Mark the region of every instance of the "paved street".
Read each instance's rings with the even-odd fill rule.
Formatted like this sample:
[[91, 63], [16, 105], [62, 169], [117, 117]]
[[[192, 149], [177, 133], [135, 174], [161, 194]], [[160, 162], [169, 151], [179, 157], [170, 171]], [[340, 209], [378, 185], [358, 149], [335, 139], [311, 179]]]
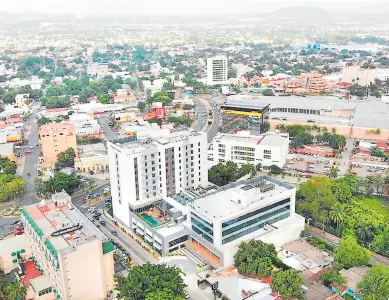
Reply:
[[216, 135], [217, 135], [221, 118], [221, 113], [217, 106], [216, 102], [210, 96], [209, 101], [209, 105], [210, 105], [213, 112], [213, 122], [211, 126], [208, 130], [208, 142], [209, 144]]
[[196, 105], [195, 106], [196, 119], [195, 120], [192, 126], [192, 128], [193, 128], [198, 131], [203, 131], [207, 124], [208, 118], [208, 111], [202, 100], [203, 99], [194, 99]]
[[106, 140], [113, 140], [119, 137], [120, 135], [119, 133], [115, 132], [109, 127], [108, 122], [110, 118], [109, 114], [103, 114], [105, 115], [101, 115], [98, 119], [99, 124], [100, 124], [102, 129], [104, 133], [104, 136]]
[[352, 153], [352, 152], [354, 145], [354, 140], [352, 139], [347, 139], [346, 142], [345, 149], [342, 154], [342, 158], [339, 158], [339, 176], [343, 176], [343, 175], [347, 174], [348, 167], [350, 162], [350, 156]]

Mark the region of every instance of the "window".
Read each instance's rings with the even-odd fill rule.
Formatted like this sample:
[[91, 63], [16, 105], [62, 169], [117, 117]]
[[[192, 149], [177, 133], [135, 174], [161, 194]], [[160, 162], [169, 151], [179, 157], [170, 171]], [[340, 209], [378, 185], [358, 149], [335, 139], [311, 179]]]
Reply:
[[271, 150], [264, 150], [264, 154], [271, 154]]
[[271, 159], [271, 155], [264, 155], [264, 159]]

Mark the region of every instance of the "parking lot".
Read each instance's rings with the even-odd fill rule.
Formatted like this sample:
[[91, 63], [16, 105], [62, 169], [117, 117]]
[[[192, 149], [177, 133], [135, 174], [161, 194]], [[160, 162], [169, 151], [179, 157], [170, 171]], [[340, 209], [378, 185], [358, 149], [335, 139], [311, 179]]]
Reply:
[[369, 156], [369, 155], [354, 154], [351, 158], [350, 168], [349, 172], [358, 176], [364, 177], [370, 175], [376, 175], [383, 174], [387, 170], [389, 166], [388, 162], [385, 162], [384, 159]]
[[284, 169], [286, 173], [304, 175], [309, 177], [315, 174], [321, 174], [328, 175], [330, 167], [333, 163], [333, 159], [329, 158], [321, 157], [318, 155], [310, 156], [312, 155], [304, 155], [298, 154], [300, 155], [294, 155], [294, 158], [289, 160], [285, 168]]

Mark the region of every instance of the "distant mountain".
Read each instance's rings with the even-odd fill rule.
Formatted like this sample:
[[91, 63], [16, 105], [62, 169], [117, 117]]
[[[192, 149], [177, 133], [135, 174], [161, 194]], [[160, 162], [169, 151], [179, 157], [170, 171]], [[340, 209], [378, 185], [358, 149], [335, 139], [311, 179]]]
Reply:
[[294, 20], [298, 19], [303, 21], [305, 19], [310, 19], [310, 20], [314, 19], [321, 20], [328, 19], [332, 17], [332, 14], [325, 10], [321, 8], [317, 7], [287, 7], [280, 9], [276, 10], [267, 17], [273, 18], [286, 19], [294, 19]]

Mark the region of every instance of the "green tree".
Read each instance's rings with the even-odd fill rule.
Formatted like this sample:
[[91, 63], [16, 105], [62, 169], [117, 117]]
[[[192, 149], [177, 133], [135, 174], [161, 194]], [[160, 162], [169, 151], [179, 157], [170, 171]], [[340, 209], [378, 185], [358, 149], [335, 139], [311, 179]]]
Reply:
[[274, 96], [273, 90], [271, 89], [265, 89], [262, 91], [262, 95], [265, 96]]
[[358, 183], [357, 178], [355, 175], [347, 174], [346, 175], [336, 180], [337, 183], [345, 183], [348, 187], [352, 193], [353, 194], [357, 193], [358, 191]]
[[344, 203], [349, 202], [352, 197], [352, 194], [350, 186], [345, 182], [341, 181], [336, 181], [333, 186], [332, 190], [336, 200], [342, 203]]
[[97, 96], [99, 100], [102, 104], [108, 104], [110, 100], [110, 96], [106, 93], [102, 93]]
[[180, 270], [176, 267], [168, 266], [164, 264], [155, 265], [148, 263], [143, 265], [134, 267], [129, 273], [127, 277], [116, 276], [115, 280], [117, 284], [115, 288], [119, 293], [118, 299], [128, 300], [149, 299], [146, 297], [155, 297], [156, 293], [166, 291], [170, 291], [169, 295], [177, 297], [177, 300], [181, 297], [185, 297], [185, 285]]
[[319, 278], [320, 282], [324, 285], [328, 287], [331, 285], [329, 284], [335, 283], [339, 286], [341, 286], [347, 283], [347, 280], [340, 274], [334, 270], [330, 270], [320, 275]]
[[271, 288], [276, 291], [278, 291], [280, 295], [284, 298], [288, 299], [290, 298], [297, 297], [297, 298], [301, 297], [301, 286], [303, 285], [303, 281], [299, 272], [293, 269], [283, 271], [281, 270], [274, 273], [272, 280]]
[[17, 166], [15, 162], [11, 161], [7, 158], [0, 158], [0, 169], [2, 173], [14, 175], [16, 174]]
[[74, 164], [75, 150], [71, 147], [66, 150], [58, 154], [57, 159], [58, 168], [59, 167], [74, 167]]
[[364, 265], [368, 263], [371, 256], [371, 252], [358, 244], [356, 239], [352, 236], [348, 235], [349, 236], [342, 237], [339, 243], [339, 246], [335, 254], [335, 262], [339, 263], [342, 266], [347, 269], [355, 266], [359, 266]]
[[337, 178], [340, 170], [339, 169], [337, 166], [333, 165], [334, 166], [331, 166], [329, 173], [329, 177], [333, 179]]
[[243, 242], [240, 244], [237, 252], [234, 257], [234, 264], [237, 268], [240, 273], [251, 275], [269, 276], [272, 268], [272, 264], [275, 260], [277, 256], [274, 245], [265, 243], [259, 240], [252, 240], [247, 243]]
[[139, 110], [139, 111], [143, 113], [146, 107], [146, 103], [144, 102], [139, 101], [137, 105], [137, 106]]
[[389, 299], [389, 267], [377, 264], [372, 267], [364, 277], [362, 281], [359, 283], [358, 287], [360, 291], [363, 296], [363, 299]]
[[368, 242], [370, 243], [374, 238], [375, 234], [375, 230], [373, 226], [371, 225], [358, 225], [356, 229], [356, 234], [359, 240], [364, 242]]
[[330, 211], [328, 216], [331, 221], [335, 223], [336, 223], [337, 227], [339, 227], [339, 224], [343, 222], [345, 217], [345, 213], [344, 208], [341, 203], [336, 203]]
[[68, 175], [62, 172], [57, 172], [54, 176], [47, 181], [43, 183], [43, 187], [42, 192], [47, 193], [55, 193], [64, 190], [69, 194], [73, 193], [75, 189], [79, 187], [81, 183], [78, 177], [77, 177], [73, 175]]
[[24, 299], [27, 295], [27, 287], [23, 285], [20, 281], [15, 281], [8, 284], [4, 287], [4, 292], [6, 299], [7, 300], [20, 300]]

